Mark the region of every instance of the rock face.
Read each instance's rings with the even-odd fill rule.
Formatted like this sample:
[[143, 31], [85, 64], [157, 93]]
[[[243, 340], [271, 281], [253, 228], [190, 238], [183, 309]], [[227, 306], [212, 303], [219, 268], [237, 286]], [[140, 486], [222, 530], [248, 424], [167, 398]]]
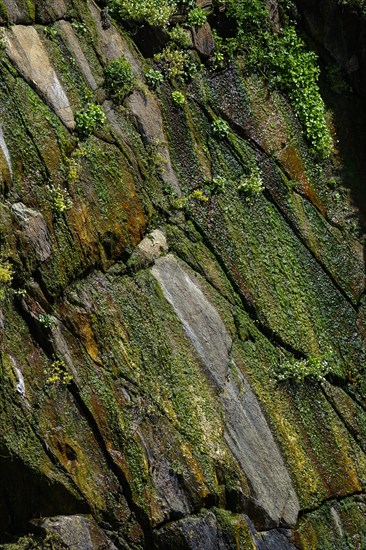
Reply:
[[[236, 28], [223, 6], [204, 0], [196, 3], [209, 15], [207, 24], [175, 29], [175, 33], [129, 20], [114, 22], [109, 9], [76, 0], [5, 1], [0, 10], [4, 39], [0, 70], [0, 549], [9, 550], [35, 548], [89, 550], [269, 550], [366, 548], [365, 275], [363, 250], [366, 207], [364, 200], [364, 113], [361, 69], [365, 43], [364, 35], [350, 36], [356, 6], [351, 2], [297, 2], [298, 24], [311, 35], [331, 75], [322, 79], [322, 94], [332, 119], [333, 155], [325, 160], [317, 159], [285, 91], [248, 67], [249, 54], [225, 58]], [[262, 0], [268, 28], [275, 34], [291, 20], [294, 4]], [[121, 86], [133, 82], [121, 104], [116, 105], [107, 74], [118, 59], [124, 73], [115, 75]], [[186, 24], [189, 6], [185, 3], [172, 18], [172, 26]], [[162, 55], [148, 62], [139, 50], [149, 56], [149, 38], [156, 35], [153, 47]], [[245, 25], [250, 34], [258, 14], [249, 13]], [[363, 11], [358, 11], [357, 30], [364, 27]]]

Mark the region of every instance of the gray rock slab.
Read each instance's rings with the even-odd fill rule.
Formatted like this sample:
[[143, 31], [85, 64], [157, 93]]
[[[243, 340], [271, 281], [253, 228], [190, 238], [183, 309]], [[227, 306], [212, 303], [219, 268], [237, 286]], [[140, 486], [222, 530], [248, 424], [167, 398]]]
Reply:
[[12, 205], [12, 211], [26, 239], [31, 245], [37, 257], [41, 262], [45, 261], [50, 257], [52, 250], [49, 232], [45, 221], [41, 213], [25, 206], [23, 203], [19, 202]]
[[8, 17], [9, 22], [12, 24], [28, 24], [32, 22], [34, 18], [31, 14], [26, 2], [19, 1], [13, 0], [4, 0], [4, 3]]
[[71, 24], [67, 21], [58, 21], [55, 25], [55, 27], [59, 32], [64, 39], [68, 46], [74, 55], [74, 58], [82, 73], [89, 85], [92, 90], [94, 91], [99, 87], [93, 75], [92, 71], [86, 58], [83, 52], [78, 39]]
[[110, 550], [117, 550], [117, 548], [98, 525], [91, 516], [74, 515], [72, 516], [57, 516], [43, 519], [37, 522], [39, 528], [47, 533], [56, 532], [64, 543], [71, 549], [76, 550], [95, 550], [99, 549]]
[[211, 29], [210, 25], [206, 22], [205, 24], [200, 27], [195, 27], [193, 31], [193, 39], [194, 45], [201, 57], [205, 59], [209, 57], [213, 52], [215, 47], [215, 43]]
[[[181, 266], [173, 255], [169, 254], [156, 260], [152, 273], [159, 283], [166, 299], [172, 306], [205, 367], [206, 374], [218, 391], [225, 416], [225, 441], [247, 477], [252, 489], [252, 501], [262, 515], [261, 526], [267, 528], [281, 525], [292, 526], [296, 523], [299, 510], [299, 503], [290, 478], [279, 449], [257, 399], [243, 375], [232, 362], [229, 369], [230, 359], [231, 339], [217, 311], [194, 280], [192, 275]], [[232, 369], [237, 371], [234, 377]]]
[[5, 32], [6, 39], [7, 43], [6, 50], [8, 57], [28, 83], [34, 88], [59, 117], [67, 128], [72, 129], [75, 125], [73, 113], [67, 96], [60, 82], [52, 65], [47, 52], [35, 28], [31, 26], [15, 25]]
[[164, 160], [164, 164], [161, 170], [161, 176], [164, 181], [172, 186], [177, 193], [181, 193], [177, 177], [172, 167], [170, 155], [163, 129], [163, 122], [159, 104], [155, 96], [141, 89], [135, 91], [127, 98], [126, 103], [135, 121], [135, 125], [141, 136], [145, 144], [156, 147]]
[[88, 4], [90, 12], [95, 23], [99, 41], [99, 45], [106, 60], [111, 61], [119, 58], [123, 55], [130, 65], [135, 76], [138, 76], [142, 74], [142, 65], [137, 53], [128, 43], [127, 41], [112, 23], [108, 28], [104, 28], [102, 24], [101, 13], [100, 9], [93, 0], [89, 0]]

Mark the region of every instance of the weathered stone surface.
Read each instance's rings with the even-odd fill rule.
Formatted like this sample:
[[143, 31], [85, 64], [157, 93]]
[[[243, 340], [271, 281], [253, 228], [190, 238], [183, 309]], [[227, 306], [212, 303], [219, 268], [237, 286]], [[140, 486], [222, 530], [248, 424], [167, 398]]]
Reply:
[[170, 155], [165, 135], [163, 129], [163, 123], [160, 108], [157, 99], [150, 93], [139, 90], [135, 90], [129, 97], [126, 102], [131, 113], [135, 120], [137, 128], [146, 144], [156, 148], [158, 152], [162, 155], [164, 162], [161, 171], [161, 176], [165, 182], [170, 184], [177, 193], [181, 193], [177, 177], [173, 169], [171, 162]]
[[73, 516], [57, 516], [43, 519], [36, 522], [38, 528], [47, 533], [55, 532], [59, 535], [62, 542], [69, 548], [75, 550], [95, 550], [99, 549], [110, 550], [117, 550], [117, 548], [98, 525], [92, 517], [88, 516], [75, 515]]
[[13, 213], [19, 224], [26, 239], [31, 245], [37, 258], [42, 262], [46, 260], [50, 257], [52, 250], [49, 232], [45, 221], [41, 213], [26, 207], [23, 203], [16, 203], [12, 205]]
[[[229, 369], [231, 341], [225, 326], [216, 310], [207, 299], [200, 288], [182, 268], [175, 258], [170, 254], [157, 260], [151, 271], [160, 284], [166, 298], [175, 310], [196, 350], [206, 366], [207, 373], [215, 385], [219, 393], [225, 415], [226, 432], [225, 437], [229, 447], [245, 472], [253, 489], [253, 497], [258, 510], [258, 523], [265, 527], [283, 524], [293, 526], [296, 522], [299, 509], [299, 503], [290, 478], [277, 445], [257, 400], [248, 383], [238, 370], [235, 377]], [[265, 516], [260, 517], [262, 508]]]
[[92, 71], [86, 58], [83, 52], [77, 37], [71, 24], [67, 21], [59, 21], [55, 24], [55, 28], [59, 31], [61, 35], [65, 40], [73, 54], [74, 58], [91, 89], [94, 91], [99, 87], [93, 75]]
[[4, 190], [10, 186], [11, 181], [13, 173], [12, 172], [12, 168], [10, 156], [4, 137], [2, 129], [0, 125], [0, 189]]
[[52, 65], [45, 49], [35, 28], [29, 26], [15, 25], [6, 33], [7, 43], [6, 51], [9, 57], [22, 75], [38, 92], [60, 118], [67, 128], [73, 129], [74, 125], [74, 119], [72, 110], [69, 101]]
[[123, 55], [130, 65], [133, 71], [137, 75], [142, 75], [142, 65], [136, 50], [133, 50], [133, 46], [127, 42], [127, 41], [112, 23], [108, 28], [103, 27], [101, 15], [101, 11], [93, 0], [89, 0], [89, 8], [97, 29], [99, 41], [99, 45], [107, 62], [117, 59]]
[[31, 2], [28, 3], [24, 1], [20, 0], [4, 0], [8, 21], [12, 24], [28, 24], [34, 21], [35, 9], [34, 4]]
[[214, 52], [215, 44], [211, 29], [211, 28], [208, 22], [206, 22], [200, 27], [194, 27], [193, 32], [193, 42], [196, 49], [202, 58], [207, 58]]
[[[0, 275], [5, 281], [0, 311], [0, 544], [29, 530], [29, 520], [43, 516], [43, 531], [15, 541], [20, 550], [58, 540], [61, 547], [145, 549], [266, 550], [346, 547], [349, 542], [365, 547], [366, 428], [364, 371], [365, 310], [362, 224], [355, 206], [364, 201], [364, 132], [362, 99], [357, 93], [336, 94], [323, 77], [322, 90], [337, 130], [337, 152], [330, 161], [316, 164], [288, 98], [262, 75], [245, 72], [234, 56], [220, 72], [204, 66], [188, 79], [173, 82], [163, 61], [151, 61], [152, 52], [159, 51], [169, 42], [169, 30], [114, 22], [110, 10], [75, 0], [5, 1], [0, 17], [8, 44], [0, 70]], [[301, 0], [298, 4], [305, 25], [320, 46], [325, 62], [339, 62], [349, 85], [361, 78], [364, 53], [363, 19], [354, 2]], [[124, 55], [136, 78], [135, 91], [122, 107], [105, 100], [104, 67]], [[78, 110], [88, 102], [102, 105], [109, 122], [82, 140], [73, 134], [71, 106]], [[206, 61], [214, 46], [209, 24], [195, 30], [194, 58]], [[198, 0], [197, 5], [216, 12], [208, 19], [220, 34], [231, 35], [223, 4], [212, 6], [211, 0]], [[256, 168], [266, 190], [250, 198], [237, 188]], [[316, 370], [314, 378], [277, 380], [289, 365], [302, 367], [305, 363]], [[147, 90], [143, 74], [149, 65], [166, 75], [159, 90]], [[68, 191], [72, 208], [60, 212], [49, 192], [50, 185]], [[221, 117], [230, 123], [230, 134], [219, 140], [211, 123]], [[278, 31], [278, 1], [267, 0], [269, 24]], [[173, 105], [171, 91], [178, 86], [187, 98], [183, 110]], [[359, 182], [362, 201], [346, 190], [348, 182]], [[332, 372], [318, 381], [317, 372], [326, 363]], [[171, 24], [184, 23], [186, 6]]]
[[173, 523], [172, 525], [162, 529], [156, 534], [156, 540], [159, 550], [170, 550], [173, 546], [178, 550], [196, 550], [200, 548], [206, 550], [217, 550], [224, 548], [222, 539], [220, 542], [215, 515], [211, 512], [207, 512], [206, 514], [200, 517], [192, 517]]

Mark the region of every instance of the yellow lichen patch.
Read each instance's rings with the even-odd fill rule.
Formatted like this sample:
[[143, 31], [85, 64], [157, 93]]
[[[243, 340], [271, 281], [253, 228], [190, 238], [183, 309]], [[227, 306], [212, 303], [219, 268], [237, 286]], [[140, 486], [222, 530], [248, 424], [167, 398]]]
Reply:
[[184, 442], [181, 446], [182, 452], [185, 459], [196, 481], [196, 486], [200, 496], [203, 500], [209, 494], [209, 490], [206, 484], [205, 480], [205, 476], [200, 467], [197, 461], [192, 454], [191, 447], [188, 443]]
[[74, 200], [72, 209], [70, 210], [68, 215], [74, 230], [82, 247], [84, 254], [92, 254], [93, 250], [95, 256], [95, 238], [93, 238], [94, 233], [93, 226], [87, 205], [83, 202]]
[[86, 316], [82, 314], [79, 314], [78, 317], [77, 325], [79, 329], [79, 334], [83, 344], [87, 352], [93, 361], [101, 364], [98, 348], [97, 344], [95, 340], [94, 333], [90, 325]]
[[58, 430], [54, 429], [52, 432], [47, 434], [47, 442], [52, 451], [76, 484], [80, 489], [89, 502], [93, 502], [94, 508], [104, 508], [105, 502], [103, 498], [99, 487], [92, 481], [95, 481], [95, 465], [90, 463], [90, 457], [85, 453], [79, 444], [62, 430]]
[[317, 535], [315, 530], [311, 523], [305, 519], [301, 521], [299, 528], [295, 531], [294, 536], [294, 542], [298, 548], [300, 548], [303, 550], [317, 550]]

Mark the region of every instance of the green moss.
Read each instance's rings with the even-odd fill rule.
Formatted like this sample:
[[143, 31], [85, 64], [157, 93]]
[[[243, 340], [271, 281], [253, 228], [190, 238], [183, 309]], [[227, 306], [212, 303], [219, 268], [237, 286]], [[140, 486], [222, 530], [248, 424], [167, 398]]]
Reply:
[[320, 509], [307, 515], [301, 519], [298, 527], [295, 532], [295, 543], [299, 544], [304, 550], [310, 550], [314, 548], [325, 550], [332, 550], [336, 548], [340, 550], [354, 550], [365, 547], [366, 541], [366, 529], [365, 516], [366, 506], [363, 497], [358, 498], [350, 497], [339, 502], [335, 501], [331, 501], [322, 506]]
[[251, 533], [250, 529], [243, 516], [235, 515], [228, 511], [222, 509], [214, 508], [213, 510], [216, 516], [225, 541], [231, 548], [238, 550], [246, 549], [247, 550], [255, 550], [257, 547]]

